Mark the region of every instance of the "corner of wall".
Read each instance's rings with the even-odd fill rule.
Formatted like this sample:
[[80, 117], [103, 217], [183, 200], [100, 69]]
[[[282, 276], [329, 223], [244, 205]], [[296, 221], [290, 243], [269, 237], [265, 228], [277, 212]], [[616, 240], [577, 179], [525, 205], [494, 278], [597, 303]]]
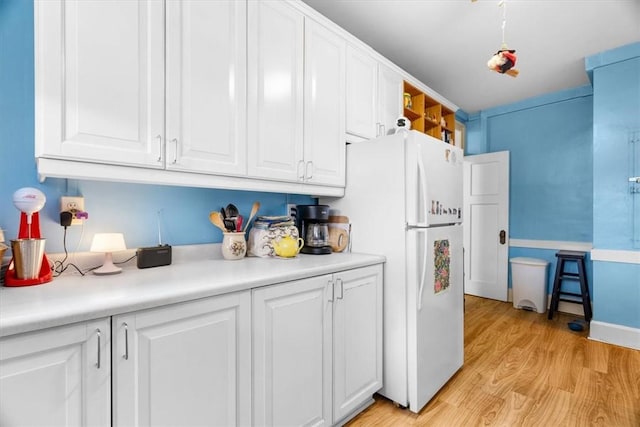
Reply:
[[585, 58], [585, 69], [593, 85], [592, 77], [593, 70], [597, 68], [609, 65], [635, 57], [640, 57], [640, 41], [613, 49], [595, 54]]

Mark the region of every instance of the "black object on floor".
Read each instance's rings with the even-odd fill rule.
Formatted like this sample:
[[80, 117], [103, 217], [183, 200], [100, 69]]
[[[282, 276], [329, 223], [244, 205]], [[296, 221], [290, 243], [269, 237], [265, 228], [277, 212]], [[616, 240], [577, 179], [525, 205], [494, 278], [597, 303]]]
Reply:
[[573, 320], [575, 321], [568, 322], [568, 327], [573, 331], [583, 331], [584, 329], [584, 322], [577, 320]]

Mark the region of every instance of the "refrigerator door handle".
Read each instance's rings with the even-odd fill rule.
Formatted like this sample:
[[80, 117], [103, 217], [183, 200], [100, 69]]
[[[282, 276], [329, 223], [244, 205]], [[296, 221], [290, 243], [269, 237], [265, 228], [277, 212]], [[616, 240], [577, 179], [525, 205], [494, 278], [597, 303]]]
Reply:
[[425, 233], [424, 245], [423, 260], [422, 270], [420, 284], [418, 296], [417, 307], [418, 312], [420, 312], [422, 308], [423, 292], [424, 292], [426, 276], [427, 268], [427, 262], [428, 240], [426, 237], [426, 230]]
[[424, 222], [422, 223], [419, 222], [420, 216], [418, 211], [416, 218], [418, 225], [426, 226], [428, 222], [428, 206], [426, 190], [427, 189], [426, 174], [421, 151], [418, 145], [417, 161], [419, 180], [420, 178], [420, 187], [418, 191], [421, 197], [423, 202], [422, 211], [424, 215]]

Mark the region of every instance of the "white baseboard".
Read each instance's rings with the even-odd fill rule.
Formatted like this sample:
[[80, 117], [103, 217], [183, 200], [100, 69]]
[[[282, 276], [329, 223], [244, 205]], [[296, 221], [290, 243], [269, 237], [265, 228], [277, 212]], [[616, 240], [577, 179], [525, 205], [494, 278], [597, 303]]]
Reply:
[[640, 350], [640, 329], [597, 321], [591, 321], [589, 328], [590, 330], [589, 339], [630, 348]]

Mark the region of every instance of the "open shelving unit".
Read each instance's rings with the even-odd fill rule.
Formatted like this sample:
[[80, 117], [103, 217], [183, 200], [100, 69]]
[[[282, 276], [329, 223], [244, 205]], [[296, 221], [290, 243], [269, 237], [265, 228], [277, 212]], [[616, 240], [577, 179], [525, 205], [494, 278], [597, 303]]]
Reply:
[[453, 145], [455, 145], [455, 112], [446, 107], [417, 88], [404, 80], [404, 116], [411, 120], [411, 129], [424, 133]]

